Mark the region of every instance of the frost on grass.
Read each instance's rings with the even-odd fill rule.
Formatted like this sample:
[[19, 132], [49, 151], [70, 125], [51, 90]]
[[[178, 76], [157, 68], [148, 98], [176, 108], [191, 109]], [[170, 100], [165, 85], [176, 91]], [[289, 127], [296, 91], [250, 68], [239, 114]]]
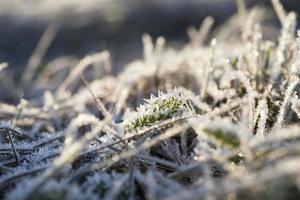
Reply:
[[[192, 199], [299, 199], [300, 193], [300, 124], [300, 99], [299, 70], [300, 32], [296, 35], [296, 16], [294, 12], [287, 13], [278, 0], [272, 1], [282, 27], [278, 32], [278, 37], [267, 41], [264, 32], [264, 24], [260, 24], [264, 19], [261, 10], [256, 8], [243, 12], [243, 3], [239, 4], [239, 15], [233, 16], [231, 20], [236, 23], [227, 23], [213, 34], [210, 31], [214, 22], [211, 17], [206, 18], [199, 30], [191, 28], [188, 33], [191, 41], [180, 49], [176, 50], [167, 46], [164, 37], [154, 39], [148, 34], [143, 35], [144, 53], [143, 59], [133, 61], [125, 66], [124, 70], [116, 74], [111, 73], [113, 66], [110, 62], [109, 53], [105, 51], [84, 57], [75, 68], [64, 67], [67, 61], [71, 67], [75, 62], [63, 57], [45, 65], [43, 72], [33, 72], [28, 77], [37, 77], [31, 82], [23, 82], [24, 88], [31, 88], [31, 98], [21, 101], [18, 106], [0, 101], [0, 198], [11, 199]], [[0, 64], [0, 84], [5, 84], [14, 92], [15, 84], [5, 74], [11, 73], [8, 68], [4, 70], [5, 64]], [[35, 90], [37, 85], [44, 89]]]
[[[36, 200], [51, 200], [64, 199], [85, 200], [93, 200], [97, 199], [92, 193], [88, 193], [87, 191], [84, 192], [79, 188], [77, 186], [68, 184], [66, 181], [49, 181], [37, 191], [33, 194], [29, 196], [29, 199]], [[20, 183], [14, 192], [10, 193], [7, 199], [11, 200], [18, 199], [23, 199], [22, 195], [29, 185], [35, 181], [30, 179], [31, 180], [26, 180]]]
[[128, 132], [150, 126], [158, 122], [173, 118], [177, 116], [180, 116], [189, 111], [189, 107], [188, 102], [179, 92], [177, 89], [165, 93], [158, 91], [158, 96], [151, 95], [150, 99], [146, 99], [144, 104], [143, 104], [137, 108], [137, 111], [125, 114], [125, 119], [122, 125], [125, 131]]
[[230, 127], [227, 126], [231, 124], [227, 122], [228, 124], [227, 125], [225, 120], [225, 122], [221, 121], [217, 121], [212, 123], [211, 123], [206, 127], [203, 130], [208, 136], [214, 138], [212, 139], [219, 143], [220, 146], [227, 146], [231, 148], [236, 148], [240, 146], [240, 140], [237, 134], [235, 133], [237, 132], [236, 128]]

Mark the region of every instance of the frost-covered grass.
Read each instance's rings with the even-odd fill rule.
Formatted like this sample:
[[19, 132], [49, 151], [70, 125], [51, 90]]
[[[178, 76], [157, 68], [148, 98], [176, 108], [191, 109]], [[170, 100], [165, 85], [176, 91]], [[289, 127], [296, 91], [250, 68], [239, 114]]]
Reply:
[[[234, 26], [229, 25], [218, 30], [214, 38], [209, 37], [213, 19], [209, 17], [205, 19], [199, 30], [189, 29], [190, 42], [179, 50], [168, 48], [163, 37], [154, 40], [147, 34], [143, 36], [144, 50], [144, 58], [130, 63], [117, 75], [112, 74], [113, 67], [108, 51], [86, 56], [74, 66], [63, 57], [45, 65], [43, 70], [36, 72], [37, 67], [28, 65], [26, 78], [19, 81], [29, 94], [27, 99], [21, 99], [18, 105], [0, 102], [0, 175], [1, 197], [12, 200], [19, 199], [277, 199], [298, 199], [300, 195], [300, 96], [299, 78], [300, 72], [300, 31], [296, 34], [296, 16], [294, 12], [287, 13], [277, 0], [272, 0], [273, 4], [282, 26], [281, 32], [275, 41], [266, 40], [263, 34], [259, 16], [259, 9], [248, 10], [244, 13], [241, 5], [239, 14], [233, 18], [240, 19], [240, 25]], [[15, 88], [17, 84], [7, 76], [10, 67], [4, 62], [0, 67], [1, 84]], [[221, 39], [225, 34], [230, 35], [236, 34], [235, 40]]]

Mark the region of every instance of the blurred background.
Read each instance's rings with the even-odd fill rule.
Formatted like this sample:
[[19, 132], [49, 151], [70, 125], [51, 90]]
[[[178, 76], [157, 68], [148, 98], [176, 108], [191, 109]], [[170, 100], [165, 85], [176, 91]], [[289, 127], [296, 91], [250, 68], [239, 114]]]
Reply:
[[[0, 0], [0, 62], [8, 62], [10, 65], [10, 70], [14, 70], [14, 76], [19, 77], [29, 60], [45, 30], [49, 29], [48, 41], [49, 45], [46, 49], [42, 49], [45, 53], [41, 62], [42, 64], [61, 56], [68, 56], [78, 58], [82, 57], [88, 53], [97, 52], [107, 49], [111, 54], [116, 71], [122, 68], [123, 64], [134, 59], [142, 56], [142, 50], [141, 35], [146, 32], [150, 33], [153, 37], [164, 36], [168, 42], [168, 45], [176, 47], [188, 40], [186, 31], [189, 26], [199, 27], [203, 19], [207, 16], [212, 16], [215, 20], [214, 27], [217, 27], [223, 23], [236, 12], [236, 0], [83, 0]], [[277, 34], [279, 23], [272, 10], [271, 4], [269, 0], [248, 0], [246, 3], [248, 8], [257, 6], [265, 8], [266, 19], [265, 23], [271, 37]], [[296, 0], [281, 0], [286, 10], [300, 12], [300, 1]]]

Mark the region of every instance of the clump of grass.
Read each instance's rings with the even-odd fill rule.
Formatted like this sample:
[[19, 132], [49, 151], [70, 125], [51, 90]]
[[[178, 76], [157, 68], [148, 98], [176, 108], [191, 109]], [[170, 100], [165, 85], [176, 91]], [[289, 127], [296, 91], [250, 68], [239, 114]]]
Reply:
[[151, 95], [150, 99], [146, 100], [145, 99], [145, 103], [138, 107], [137, 111], [128, 113], [125, 115], [125, 119], [122, 125], [125, 131], [124, 133], [129, 132], [143, 128], [148, 127], [158, 122], [162, 121], [178, 116], [182, 115], [190, 110], [187, 100], [175, 89], [165, 93], [159, 91], [157, 97]]
[[[272, 0], [282, 26], [279, 36], [272, 41], [265, 39], [263, 26], [260, 22], [258, 9], [248, 11], [239, 0], [240, 17], [234, 16], [232, 20], [240, 23], [229, 23], [215, 35], [210, 33], [213, 23], [213, 19], [208, 16], [199, 30], [193, 29], [188, 30], [192, 41], [181, 49], [177, 50], [167, 47], [164, 38], [160, 37], [154, 41], [148, 34], [143, 37], [144, 47], [144, 58], [128, 64], [125, 69], [117, 74], [112, 74], [109, 55], [107, 51], [84, 57], [75, 68], [62, 67], [61, 58], [40, 73], [29, 74], [32, 85], [25, 80], [26, 87], [37, 93], [27, 100], [25, 105], [16, 106], [8, 103], [0, 102], [0, 162], [0, 198], [25, 200], [32, 199], [193, 199], [274, 199], [296, 199], [299, 195], [300, 166], [299, 83], [300, 33], [295, 37], [296, 22], [295, 13], [286, 13], [278, 0]], [[14, 87], [8, 76], [1, 76], [1, 82]], [[36, 84], [52, 90], [42, 89], [43, 95], [34, 90]], [[9, 70], [2, 71], [6, 65], [0, 64], [0, 74], [8, 74]], [[87, 67], [99, 63], [106, 70], [100, 70], [96, 67]], [[218, 42], [214, 39], [206, 41], [216, 36]], [[13, 120], [12, 124], [4, 123]], [[135, 111], [128, 110], [137, 107]]]

